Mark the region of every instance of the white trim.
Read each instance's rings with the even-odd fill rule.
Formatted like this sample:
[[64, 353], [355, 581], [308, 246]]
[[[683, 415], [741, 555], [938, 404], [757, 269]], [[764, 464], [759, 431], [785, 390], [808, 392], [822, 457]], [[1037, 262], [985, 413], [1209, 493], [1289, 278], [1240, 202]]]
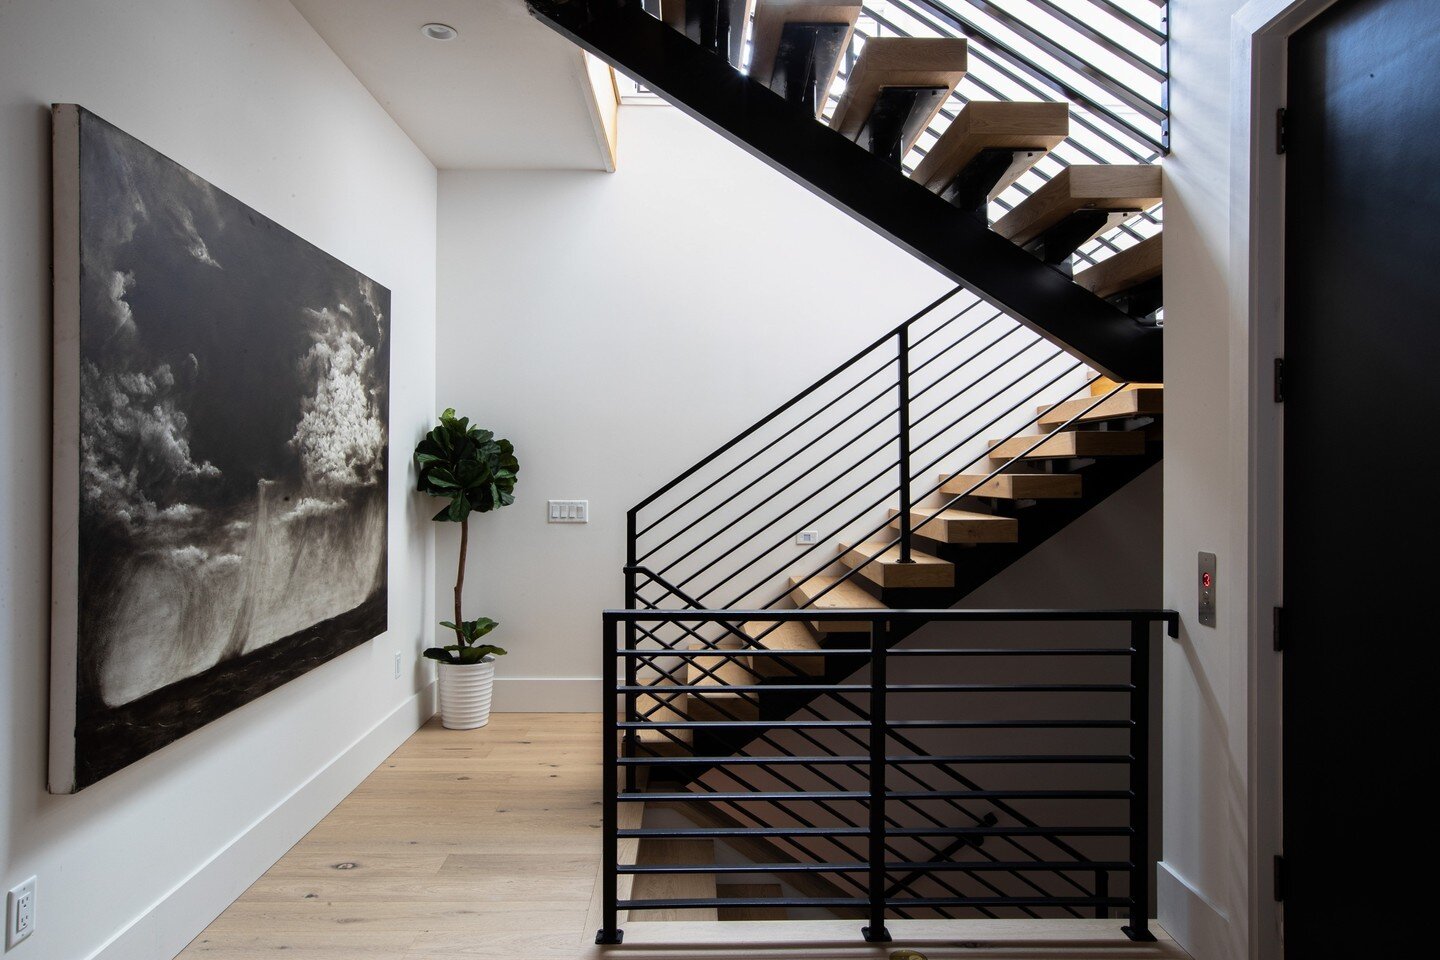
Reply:
[[433, 682], [410, 697], [218, 851], [90, 954], [87, 960], [147, 960], [176, 956], [199, 933], [435, 713], [435, 694]]
[[1240, 481], [1248, 493], [1244, 537], [1248, 552], [1247, 663], [1249, 728], [1247, 732], [1248, 954], [1251, 960], [1278, 960], [1282, 955], [1282, 913], [1271, 897], [1272, 859], [1281, 844], [1281, 798], [1280, 657], [1272, 650], [1273, 608], [1281, 602], [1281, 487], [1282, 415], [1272, 396], [1273, 363], [1283, 348], [1285, 164], [1274, 143], [1276, 111], [1285, 103], [1288, 37], [1336, 0], [1252, 0], [1232, 18], [1230, 224], [1230, 266], [1232, 275], [1245, 280], [1235, 286], [1229, 313], [1232, 331], [1231, 395], [1244, 398], [1248, 448]]
[[1175, 907], [1163, 921], [1168, 933], [1193, 957], [1204, 958], [1225, 956], [1234, 940], [1230, 917], [1222, 908], [1164, 860], [1156, 864], [1156, 897]]
[[498, 674], [495, 680], [493, 712], [570, 712], [599, 713], [602, 707], [602, 680], [597, 677], [507, 677]]
[[[621, 101], [614, 69], [583, 49], [576, 48], [577, 57], [574, 62], [577, 78], [594, 133], [604, 171], [613, 174], [617, 168], [618, 132], [618, 111]], [[603, 72], [602, 79], [597, 79], [594, 70], [597, 66]]]

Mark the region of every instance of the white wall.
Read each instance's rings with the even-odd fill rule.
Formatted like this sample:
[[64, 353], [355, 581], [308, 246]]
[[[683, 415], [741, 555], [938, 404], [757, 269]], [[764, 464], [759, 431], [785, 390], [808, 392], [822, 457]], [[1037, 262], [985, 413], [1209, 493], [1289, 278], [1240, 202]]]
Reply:
[[[1159, 882], [1159, 915], [1167, 928], [1199, 958], [1242, 957], [1250, 951], [1247, 817], [1251, 785], [1248, 774], [1247, 474], [1248, 400], [1244, 319], [1229, 316], [1230, 299], [1243, 278], [1230, 271], [1231, 19], [1242, 0], [1195, 0], [1171, 6], [1171, 66], [1172, 152], [1166, 161], [1166, 424], [1164, 601], [1181, 612], [1182, 638], [1167, 646], [1165, 665], [1164, 861]], [[1196, 619], [1197, 552], [1217, 553], [1218, 626], [1202, 627]]]
[[[12, 953], [19, 960], [72, 960], [94, 956], [148, 960], [171, 956], [428, 716], [428, 671], [416, 664], [432, 615], [430, 529], [423, 508], [408, 492], [408, 447], [434, 408], [435, 170], [288, 3], [283, 0], [137, 0], [125, 3], [24, 0], [0, 4], [0, 386], [0, 458], [5, 494], [0, 504], [0, 733], [5, 761], [0, 766], [0, 881], [4, 888], [38, 874], [38, 932]], [[393, 290], [390, 631], [73, 797], [46, 795], [49, 462], [50, 456], [49, 103], [80, 103]], [[404, 654], [403, 679], [391, 679], [393, 652]]]
[[[673, 108], [622, 107], [618, 172], [612, 175], [561, 171], [441, 171], [440, 193], [437, 405], [451, 405], [515, 442], [521, 466], [516, 505], [473, 521], [465, 616], [487, 615], [503, 622], [494, 639], [512, 653], [500, 663], [500, 709], [598, 709], [599, 610], [622, 605], [626, 509], [948, 288], [944, 278]], [[590, 499], [592, 520], [584, 526], [546, 524], [544, 502], [551, 499]], [[437, 540], [437, 597], [442, 610], [449, 605], [456, 531], [442, 530]], [[1137, 582], [1129, 603], [1158, 603], [1157, 591]]]
[[[500, 665], [499, 708], [598, 709], [600, 610], [623, 605], [625, 511], [653, 490], [951, 286], [945, 279], [682, 113], [666, 107], [634, 106], [621, 110], [618, 169], [614, 174], [561, 171], [441, 171], [437, 404], [455, 407], [515, 443], [521, 466], [515, 506], [472, 521], [472, 551], [466, 586], [467, 616], [490, 615], [503, 623], [493, 638], [512, 652]], [[590, 524], [547, 525], [543, 504], [551, 498], [590, 499]], [[442, 610], [449, 604], [456, 539], [452, 529], [437, 537], [437, 590]], [[570, 684], [517, 682], [517, 678], [590, 678]]]

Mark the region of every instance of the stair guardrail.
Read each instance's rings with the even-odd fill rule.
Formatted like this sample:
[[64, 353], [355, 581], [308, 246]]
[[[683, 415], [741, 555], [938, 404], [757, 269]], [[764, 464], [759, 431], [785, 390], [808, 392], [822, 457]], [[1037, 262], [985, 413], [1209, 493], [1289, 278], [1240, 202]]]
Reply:
[[[833, 566], [834, 558], [815, 553], [846, 529], [856, 533], [857, 548], [891, 523], [864, 521], [883, 501], [903, 492], [897, 531], [802, 603], [802, 619], [817, 601], [859, 576], [891, 547], [906, 553], [916, 529], [1023, 460], [1045, 437], [1028, 438], [1017, 456], [983, 465], [966, 490], [947, 495], [938, 509], [913, 509], [944, 485], [917, 479], [959, 454], [946, 476], [964, 473], [989, 456], [986, 437], [1015, 438], [1039, 422], [1027, 405], [1068, 400], [1086, 388], [1081, 363], [960, 288], [956, 287], [874, 341], [636, 505], [627, 515], [626, 606], [672, 613], [658, 623], [625, 622], [627, 647], [648, 652], [625, 659], [623, 766], [627, 790], [637, 791], [646, 756], [691, 750], [677, 728], [661, 721], [687, 717], [686, 697], [694, 693], [723, 727], [693, 728], [726, 731], [732, 764], [702, 754], [676, 763], [693, 772], [683, 786], [760, 829], [780, 819], [808, 829], [822, 820], [857, 829], [863, 825], [837, 800], [867, 774], [864, 737], [817, 706], [863, 719], [865, 689], [844, 680], [847, 655], [832, 648], [825, 676], [817, 678], [793, 658], [769, 658], [770, 672], [742, 665], [784, 621], [773, 616], [793, 590], [772, 585], [786, 574], [801, 588]], [[976, 871], [907, 873], [891, 883], [898, 893], [923, 880], [933, 894], [921, 903], [891, 905], [895, 916], [952, 916], [955, 903], [984, 916], [997, 916], [995, 906], [962, 892], [963, 883], [993, 899], [1009, 888], [1019, 916], [1084, 915], [1078, 901], [1098, 896], [1109, 877], [1098, 873], [1088, 885], [1070, 871], [1005, 870], [1010, 860], [1050, 863], [1034, 844], [1075, 861], [1084, 857], [1074, 844], [1000, 796], [982, 809], [973, 800], [985, 787], [943, 755], [930, 764], [900, 763], [896, 773], [914, 792], [892, 798], [888, 827], [964, 825], [982, 831], [1002, 818], [1034, 833], [1006, 835], [1002, 853], [983, 847], [985, 834], [889, 834], [886, 853], [895, 862], [947, 863], [963, 852]], [[757, 542], [768, 533], [817, 525], [828, 517], [822, 537], [743, 587], [733, 582], [784, 547], [789, 535]], [[706, 606], [763, 611], [760, 631], [722, 620], [687, 621], [673, 610], [705, 611]], [[793, 723], [764, 729], [746, 723], [761, 707], [761, 691], [783, 700]], [[817, 844], [835, 846], [834, 836], [774, 837], [798, 863], [814, 860]], [[755, 785], [759, 775], [793, 792], [806, 780], [816, 787], [813, 812]], [[864, 878], [840, 870], [832, 875], [838, 893], [865, 894]], [[1123, 388], [1121, 384], [1087, 402], [1061, 426], [1070, 426]], [[890, 735], [918, 757], [923, 746], [898, 728]], [[947, 794], [935, 785], [949, 779], [968, 795]], [[780, 759], [749, 763], [754, 749]], [[660, 737], [658, 744], [638, 742], [642, 729]]]
[[[604, 828], [600, 943], [622, 942], [619, 913], [734, 906], [863, 909], [869, 922], [859, 931], [866, 942], [888, 942], [887, 920], [925, 910], [978, 909], [989, 915], [1008, 910], [1033, 915], [1035, 909], [1125, 911], [1124, 933], [1133, 940], [1153, 940], [1148, 928], [1151, 859], [1149, 850], [1150, 652], [1153, 625], [1164, 624], [1170, 637], [1178, 636], [1178, 614], [1165, 610], [613, 610], [604, 612]], [[692, 664], [703, 659], [761, 658], [788, 661], [814, 656], [843, 657], [869, 674], [864, 682], [847, 685], [867, 702], [853, 718], [818, 720], [674, 717], [634, 719], [628, 701], [655, 688], [629, 682], [637, 662], [654, 662], [659, 655]], [[642, 729], [704, 733], [801, 731], [850, 732], [863, 744], [864, 754], [827, 757], [633, 754], [619, 747]], [[620, 896], [619, 878], [649, 874], [764, 873], [771, 868], [777, 874], [823, 874], [846, 878], [855, 889], [852, 896], [640, 899]], [[656, 637], [653, 625], [722, 625], [728, 633], [753, 620], [864, 622], [869, 641], [866, 647], [820, 651], [676, 647]], [[864, 767], [863, 789], [811, 788], [790, 779], [762, 791], [742, 780], [738, 791], [642, 792], [619, 772], [682, 770], [703, 762], [719, 768], [842, 765]], [[1062, 658], [1068, 663], [1122, 661], [1125, 677], [1089, 682], [895, 682], [890, 665], [913, 658], [930, 662]], [[980, 789], [967, 781], [936, 787], [896, 789], [897, 775], [915, 765], [952, 768], [955, 764], [1023, 766], [1121, 766], [1127, 771], [1124, 786]], [[937, 755], [914, 740], [924, 732], [986, 729], [1119, 731], [1125, 740], [1124, 752]], [[620, 840], [737, 838], [746, 836], [784, 838], [806, 852], [806, 858], [779, 864], [628, 864], [619, 862]], [[757, 822], [754, 827], [619, 827], [619, 805], [638, 802], [808, 805], [822, 813], [849, 804], [864, 816], [800, 816], [784, 824]], [[892, 646], [894, 633], [934, 623], [1106, 625], [1126, 627], [1121, 643], [981, 642], [942, 647]], [[1014, 716], [992, 707], [965, 719], [912, 717], [893, 704], [919, 694], [993, 701], [1017, 693], [1044, 693], [1057, 704], [1075, 695], [1123, 698], [1108, 716]], [[938, 800], [994, 807], [995, 814], [981, 825], [963, 827], [894, 817], [900, 804], [919, 805]], [[1094, 882], [1077, 896], [1051, 894], [1034, 884], [1001, 886], [989, 878], [1087, 874]], [[963, 847], [906, 858], [898, 843], [939, 839], [967, 842]], [[992, 838], [1015, 845], [1015, 859], [956, 856]], [[1017, 803], [1044, 812], [1045, 823], [1009, 814]], [[1041, 854], [1024, 850], [1017, 837], [1050, 843]], [[914, 892], [923, 881], [941, 882], [942, 895]], [[823, 859], [815, 841], [832, 844], [841, 859]], [[960, 888], [946, 878], [967, 878], [973, 886]], [[1123, 822], [1112, 819], [1117, 806], [1125, 807]], [[685, 684], [683, 692], [702, 693], [705, 688]], [[1116, 842], [1124, 843], [1124, 856], [1113, 855]]]

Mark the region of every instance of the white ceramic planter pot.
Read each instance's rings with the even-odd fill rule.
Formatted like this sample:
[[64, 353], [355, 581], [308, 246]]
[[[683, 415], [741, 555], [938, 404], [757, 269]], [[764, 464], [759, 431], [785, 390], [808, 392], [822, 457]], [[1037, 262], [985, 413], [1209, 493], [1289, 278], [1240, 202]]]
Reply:
[[449, 729], [476, 729], [488, 723], [492, 698], [495, 665], [493, 660], [472, 664], [437, 664], [442, 725]]

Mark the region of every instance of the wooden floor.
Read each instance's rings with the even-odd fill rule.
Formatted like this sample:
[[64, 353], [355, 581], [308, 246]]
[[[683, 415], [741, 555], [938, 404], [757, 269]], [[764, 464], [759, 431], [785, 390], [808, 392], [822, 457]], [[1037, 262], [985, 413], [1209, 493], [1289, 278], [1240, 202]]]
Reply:
[[599, 718], [580, 714], [497, 714], [481, 731], [445, 731], [434, 722], [421, 729], [190, 944], [180, 957], [233, 960], [282, 956], [292, 960], [463, 960], [637, 956], [655, 960], [696, 957], [886, 958], [895, 950], [915, 946], [932, 960], [943, 958], [1185, 958], [1161, 930], [1159, 944], [1134, 945], [1120, 937], [1118, 921], [895, 921], [896, 942], [885, 948], [859, 943], [855, 921], [686, 923], [629, 923], [623, 947], [597, 948], [600, 835]]

